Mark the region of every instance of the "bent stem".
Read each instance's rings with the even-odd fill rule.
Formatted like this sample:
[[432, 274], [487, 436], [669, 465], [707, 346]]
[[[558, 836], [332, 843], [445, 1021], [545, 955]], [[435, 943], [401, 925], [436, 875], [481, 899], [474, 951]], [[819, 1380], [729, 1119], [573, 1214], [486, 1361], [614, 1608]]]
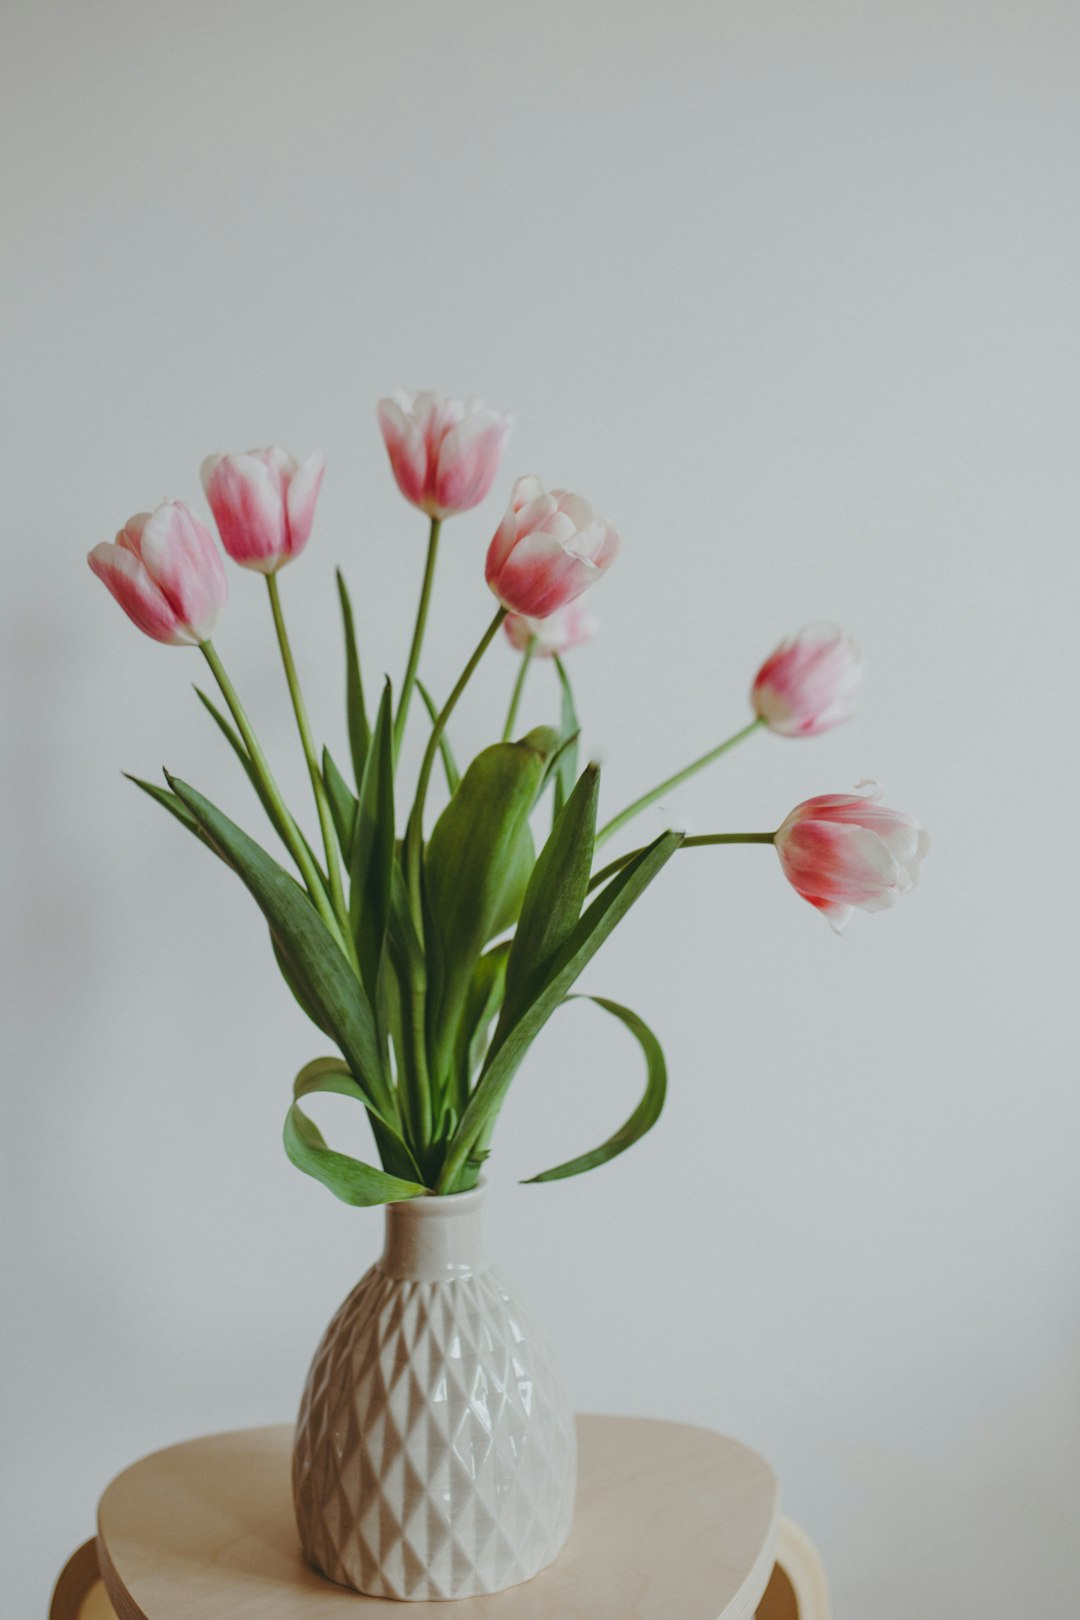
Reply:
[[631, 819], [692, 776], [718, 759], [761, 727], [763, 723], [760, 718], [756, 718], [735, 734], [633, 802], [600, 829], [596, 836], [596, 848], [600, 846]]
[[269, 598], [280, 652], [304, 754], [307, 763], [326, 856], [331, 902], [349, 951], [350, 959], [355, 962], [355, 947], [352, 941], [338, 855], [336, 834], [295, 663], [285, 623], [276, 573], [266, 575]]
[[420, 859], [422, 844], [423, 813], [432, 770], [439, 744], [451, 715], [474, 672], [509, 611], [500, 605], [489, 624], [437, 718], [431, 732], [420, 770], [415, 800], [406, 831], [405, 845], [407, 885], [411, 911], [418, 928], [422, 930], [422, 910], [420, 888]]
[[238, 695], [212, 642], [208, 640], [198, 643], [236, 724], [274, 814], [276, 825], [302, 876], [313, 904], [336, 942], [347, 952], [347, 947], [336, 916], [327, 894], [323, 877], [305, 844], [286, 805]]
[[[776, 835], [774, 831], [751, 833], [726, 833], [684, 837], [679, 849], [731, 844], [774, 844]], [[588, 886], [590, 892], [615, 875], [624, 867], [643, 853], [643, 847], [619, 857], [591, 876]]]
[[510, 741], [517, 715], [528, 671], [536, 645], [536, 638], [534, 634], [529, 638], [521, 660], [521, 664], [515, 682], [506, 721], [501, 739], [504, 743]]
[[415, 684], [434, 580], [437, 552], [442, 520], [432, 516], [423, 580], [414, 631], [402, 684], [398, 710], [394, 726], [394, 751], [396, 759], [402, 743], [412, 691]]

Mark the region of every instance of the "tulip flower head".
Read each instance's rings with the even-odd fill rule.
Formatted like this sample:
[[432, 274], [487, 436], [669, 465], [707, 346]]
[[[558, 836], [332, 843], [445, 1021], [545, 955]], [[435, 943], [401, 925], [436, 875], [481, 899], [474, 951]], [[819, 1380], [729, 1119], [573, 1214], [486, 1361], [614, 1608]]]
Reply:
[[237, 454], [208, 456], [201, 466], [202, 482], [226, 552], [238, 564], [270, 575], [301, 553], [309, 538], [317, 500], [325, 470], [325, 458], [317, 451], [301, 464], [286, 451], [276, 447]]
[[778, 646], [758, 671], [750, 695], [754, 711], [770, 730], [787, 737], [813, 737], [850, 718], [855, 709], [854, 695], [862, 679], [862, 656], [855, 642], [836, 626], [827, 624], [808, 626]]
[[561, 656], [573, 648], [592, 638], [598, 627], [596, 618], [584, 607], [579, 599], [575, 599], [545, 618], [536, 620], [513, 612], [504, 621], [505, 634], [514, 648], [522, 652], [527, 651], [531, 642], [532, 656], [543, 657]]
[[221, 557], [209, 531], [183, 502], [166, 502], [151, 513], [141, 513], [130, 518], [113, 542], [100, 542], [88, 555], [89, 568], [101, 579], [137, 627], [157, 641], [177, 645], [197, 645], [209, 638], [227, 596], [227, 581]]
[[916, 818], [880, 804], [881, 794], [872, 784], [860, 784], [872, 788], [868, 794], [821, 795], [803, 802], [790, 813], [773, 838], [785, 875], [801, 896], [824, 913], [836, 933], [843, 931], [856, 907], [869, 912], [886, 909], [916, 884], [920, 862], [929, 848], [929, 836]]
[[603, 574], [616, 557], [620, 543], [618, 533], [579, 496], [559, 489], [546, 494], [538, 478], [530, 476], [517, 479], [507, 511], [489, 547], [486, 565], [486, 582], [501, 603], [513, 613], [541, 621], [579, 596]]
[[439, 521], [477, 506], [491, 489], [512, 424], [511, 416], [487, 409], [480, 400], [461, 401], [444, 399], [426, 391], [413, 395], [402, 391], [378, 403], [378, 418], [395, 478], [405, 499]]

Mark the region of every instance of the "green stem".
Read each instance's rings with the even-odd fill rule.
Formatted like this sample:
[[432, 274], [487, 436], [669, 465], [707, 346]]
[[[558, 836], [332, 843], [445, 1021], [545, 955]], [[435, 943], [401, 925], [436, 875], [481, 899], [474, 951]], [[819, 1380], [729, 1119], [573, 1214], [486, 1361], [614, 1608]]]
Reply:
[[335, 940], [345, 949], [345, 942], [319, 870], [305, 844], [286, 805], [235, 689], [212, 642], [206, 639], [200, 646], [233, 717], [274, 814], [278, 829], [302, 875], [312, 901]]
[[506, 616], [508, 609], [499, 606], [437, 718], [432, 729], [420, 770], [415, 800], [406, 831], [405, 845], [407, 882], [411, 910], [418, 929], [422, 929], [422, 911], [420, 895], [420, 862], [423, 833], [423, 813], [433, 765], [443, 733], [454, 709], [479, 663]]
[[596, 835], [596, 848], [601, 845], [630, 820], [661, 797], [716, 760], [761, 727], [763, 723], [758, 717], [741, 730], [633, 802], [610, 821]]
[[404, 734], [409, 706], [418, 668], [433, 586], [439, 537], [441, 528], [441, 519], [432, 517], [421, 593], [411, 646], [399, 700], [399, 705], [394, 727], [395, 758], [400, 749]]
[[533, 634], [529, 638], [522, 657], [520, 667], [514, 686], [502, 738], [503, 743], [510, 741], [521, 699], [529, 666], [535, 650], [536, 638]]
[[296, 666], [284, 619], [276, 573], [266, 575], [269, 598], [280, 652], [314, 795], [326, 857], [331, 900], [342, 933], [347, 943], [351, 960], [355, 960], [355, 947], [352, 941], [338, 855], [337, 838], [324, 781], [321, 772]]
[[[775, 832], [759, 832], [755, 833], [727, 833], [692, 836], [683, 839], [679, 849], [731, 844], [772, 844], [775, 840]], [[642, 847], [617, 858], [591, 877], [588, 886], [590, 892], [615, 875], [644, 851]]]

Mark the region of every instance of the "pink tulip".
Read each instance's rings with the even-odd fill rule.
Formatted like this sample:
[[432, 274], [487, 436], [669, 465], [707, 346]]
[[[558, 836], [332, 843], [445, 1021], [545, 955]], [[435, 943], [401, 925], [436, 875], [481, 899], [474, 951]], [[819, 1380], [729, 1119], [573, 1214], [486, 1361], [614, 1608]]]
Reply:
[[209, 638], [228, 593], [222, 560], [210, 533], [184, 503], [167, 501], [152, 513], [141, 513], [130, 518], [113, 543], [101, 542], [89, 553], [88, 562], [94, 573], [102, 580], [134, 623], [156, 641], [179, 645], [195, 645]]
[[618, 533], [580, 497], [560, 489], [546, 494], [538, 478], [531, 476], [517, 479], [509, 507], [489, 547], [486, 565], [486, 581], [501, 603], [512, 612], [534, 619], [545, 619], [583, 593], [612, 563], [620, 545]]
[[573, 600], [544, 619], [531, 618], [515, 613], [509, 614], [503, 624], [510, 643], [519, 651], [525, 652], [532, 642], [532, 655], [546, 657], [559, 656], [590, 639], [598, 628], [596, 619], [582, 604], [580, 600]]
[[437, 520], [473, 508], [483, 500], [493, 484], [513, 418], [486, 408], [479, 400], [462, 401], [443, 399], [426, 391], [413, 395], [400, 391], [378, 403], [378, 418], [396, 481], [406, 499]]
[[301, 465], [286, 451], [275, 447], [238, 454], [208, 456], [201, 466], [201, 479], [226, 552], [237, 564], [271, 574], [300, 554], [309, 539], [317, 499], [325, 470], [324, 456], [316, 451]]
[[801, 630], [780, 645], [759, 669], [750, 694], [754, 711], [770, 730], [787, 737], [814, 736], [850, 718], [855, 709], [854, 694], [862, 679], [862, 656], [855, 642], [834, 625], [814, 625]]
[[791, 812], [775, 835], [775, 844], [785, 875], [803, 898], [823, 912], [836, 932], [842, 932], [856, 907], [870, 912], [888, 908], [916, 882], [919, 864], [929, 847], [929, 836], [914, 816], [882, 806], [878, 789], [865, 794], [822, 795], [803, 802]]

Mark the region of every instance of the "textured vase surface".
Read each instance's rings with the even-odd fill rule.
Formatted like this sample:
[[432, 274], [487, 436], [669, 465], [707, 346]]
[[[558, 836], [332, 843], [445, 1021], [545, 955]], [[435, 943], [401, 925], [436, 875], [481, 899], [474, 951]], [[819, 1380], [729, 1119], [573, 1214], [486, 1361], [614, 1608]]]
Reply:
[[349, 1295], [326, 1331], [311, 1367], [297, 1422], [293, 1462], [293, 1494], [300, 1537], [307, 1559], [332, 1580], [370, 1595], [413, 1600], [451, 1599], [494, 1592], [529, 1579], [556, 1558], [570, 1531], [576, 1478], [574, 1421], [563, 1379], [550, 1346], [511, 1284], [486, 1259], [482, 1230], [483, 1188], [449, 1197], [427, 1197], [387, 1206], [384, 1254]]

